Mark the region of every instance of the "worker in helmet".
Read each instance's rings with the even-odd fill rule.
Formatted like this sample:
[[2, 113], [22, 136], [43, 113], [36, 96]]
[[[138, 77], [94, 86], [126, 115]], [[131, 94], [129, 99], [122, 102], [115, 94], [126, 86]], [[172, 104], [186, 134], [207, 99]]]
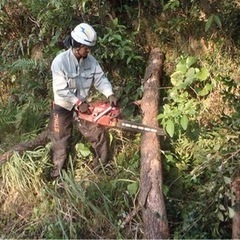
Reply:
[[[57, 55], [53, 61], [51, 66], [54, 101], [51, 112], [49, 127], [52, 146], [51, 147], [52, 152], [53, 168], [50, 177], [55, 178], [59, 176], [62, 169], [66, 164], [71, 144], [72, 131], [73, 127], [74, 113], [76, 109], [82, 112], [86, 112], [88, 109], [88, 104], [87, 99], [91, 86], [93, 86], [107, 98], [111, 105], [116, 105], [117, 101], [114, 95], [111, 83], [109, 82], [97, 60], [90, 54], [90, 48], [96, 44], [97, 35], [93, 27], [86, 23], [81, 23], [74, 28], [70, 35], [66, 38], [65, 43], [69, 48], [69, 49]], [[80, 131], [91, 143], [94, 150], [95, 157], [93, 163], [96, 168], [100, 162], [104, 164], [107, 162], [108, 152], [108, 143], [105, 132], [103, 127], [89, 122], [82, 122], [79, 126]]]

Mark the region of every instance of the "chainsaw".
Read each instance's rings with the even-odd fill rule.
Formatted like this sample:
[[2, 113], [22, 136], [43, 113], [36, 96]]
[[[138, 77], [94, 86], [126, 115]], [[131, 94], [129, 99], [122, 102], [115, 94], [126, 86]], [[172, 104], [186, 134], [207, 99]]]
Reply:
[[137, 132], [142, 132], [140, 133], [149, 132], [155, 133], [158, 135], [165, 135], [165, 133], [163, 129], [155, 127], [152, 127], [138, 123], [120, 119], [120, 109], [116, 106], [111, 106], [109, 103], [105, 102], [94, 102], [96, 103], [91, 103], [87, 112], [83, 113], [79, 111], [78, 112], [78, 116], [77, 116], [79, 120], [84, 120], [98, 124], [108, 127], [119, 128], [127, 130], [131, 130]]

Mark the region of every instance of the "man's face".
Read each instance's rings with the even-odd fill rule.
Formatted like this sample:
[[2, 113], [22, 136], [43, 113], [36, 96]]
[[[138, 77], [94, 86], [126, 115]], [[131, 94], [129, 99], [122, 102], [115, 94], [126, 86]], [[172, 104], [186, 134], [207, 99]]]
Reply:
[[87, 57], [88, 53], [90, 52], [90, 48], [88, 46], [84, 45], [80, 46], [82, 47], [77, 48], [73, 48], [73, 52], [77, 59], [78, 58], [83, 58]]

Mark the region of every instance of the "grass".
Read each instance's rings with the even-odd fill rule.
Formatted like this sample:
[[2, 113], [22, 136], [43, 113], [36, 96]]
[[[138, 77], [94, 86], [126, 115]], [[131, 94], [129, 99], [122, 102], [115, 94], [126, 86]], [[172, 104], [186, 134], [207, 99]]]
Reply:
[[[116, 143], [114, 148], [116, 152], [114, 156], [117, 156], [106, 166], [101, 168], [99, 172], [95, 173], [87, 164], [89, 159], [81, 159], [76, 156], [74, 160], [70, 158], [67, 170], [62, 172], [60, 179], [56, 181], [50, 181], [48, 177], [51, 166], [49, 154], [49, 146], [33, 151], [26, 152], [23, 156], [17, 154], [13, 155], [11, 159], [2, 166], [0, 176], [1, 183], [0, 188], [1, 193], [0, 198], [1, 205], [0, 210], [1, 221], [0, 222], [0, 238], [14, 238], [18, 239], [31, 238], [63, 239], [90, 238], [97, 239], [102, 238], [121, 239], [142, 237], [142, 225], [141, 218], [138, 213], [138, 205], [137, 201], [139, 176], [139, 158], [137, 152], [138, 145], [126, 140], [122, 141], [120, 136], [116, 141], [121, 141], [121, 147]], [[131, 149], [135, 154], [124, 152], [125, 148]]]

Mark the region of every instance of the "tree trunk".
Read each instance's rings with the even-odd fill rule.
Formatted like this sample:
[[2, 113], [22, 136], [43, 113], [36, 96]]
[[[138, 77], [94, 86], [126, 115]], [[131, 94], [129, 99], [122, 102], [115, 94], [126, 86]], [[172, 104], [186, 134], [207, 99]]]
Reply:
[[[145, 133], [142, 135], [141, 148], [141, 168], [140, 183], [141, 181], [140, 189], [140, 202], [142, 209], [142, 214], [144, 225], [145, 238], [149, 239], [167, 239], [169, 236], [169, 230], [162, 188], [162, 170], [160, 146], [160, 138], [154, 133]], [[164, 55], [158, 48], [151, 50], [148, 66], [146, 70], [143, 83], [144, 83], [144, 90], [143, 97], [141, 101], [141, 107], [143, 114], [143, 124], [155, 127], [158, 127], [157, 117], [158, 113], [159, 99], [160, 78], [162, 77], [162, 71], [164, 59]]]
[[235, 212], [235, 213], [232, 220], [232, 239], [240, 239], [240, 177], [236, 177], [233, 182], [231, 187], [232, 193], [232, 206]]
[[8, 151], [4, 153], [4, 154], [0, 156], [0, 165], [4, 163], [6, 161], [10, 159], [10, 157], [15, 153], [13, 152], [17, 152], [21, 154], [26, 151], [29, 150], [33, 150], [37, 147], [41, 146], [45, 146], [49, 140], [49, 133], [48, 129], [46, 130], [45, 130], [40, 134], [37, 137], [37, 138], [27, 142], [18, 144]]

